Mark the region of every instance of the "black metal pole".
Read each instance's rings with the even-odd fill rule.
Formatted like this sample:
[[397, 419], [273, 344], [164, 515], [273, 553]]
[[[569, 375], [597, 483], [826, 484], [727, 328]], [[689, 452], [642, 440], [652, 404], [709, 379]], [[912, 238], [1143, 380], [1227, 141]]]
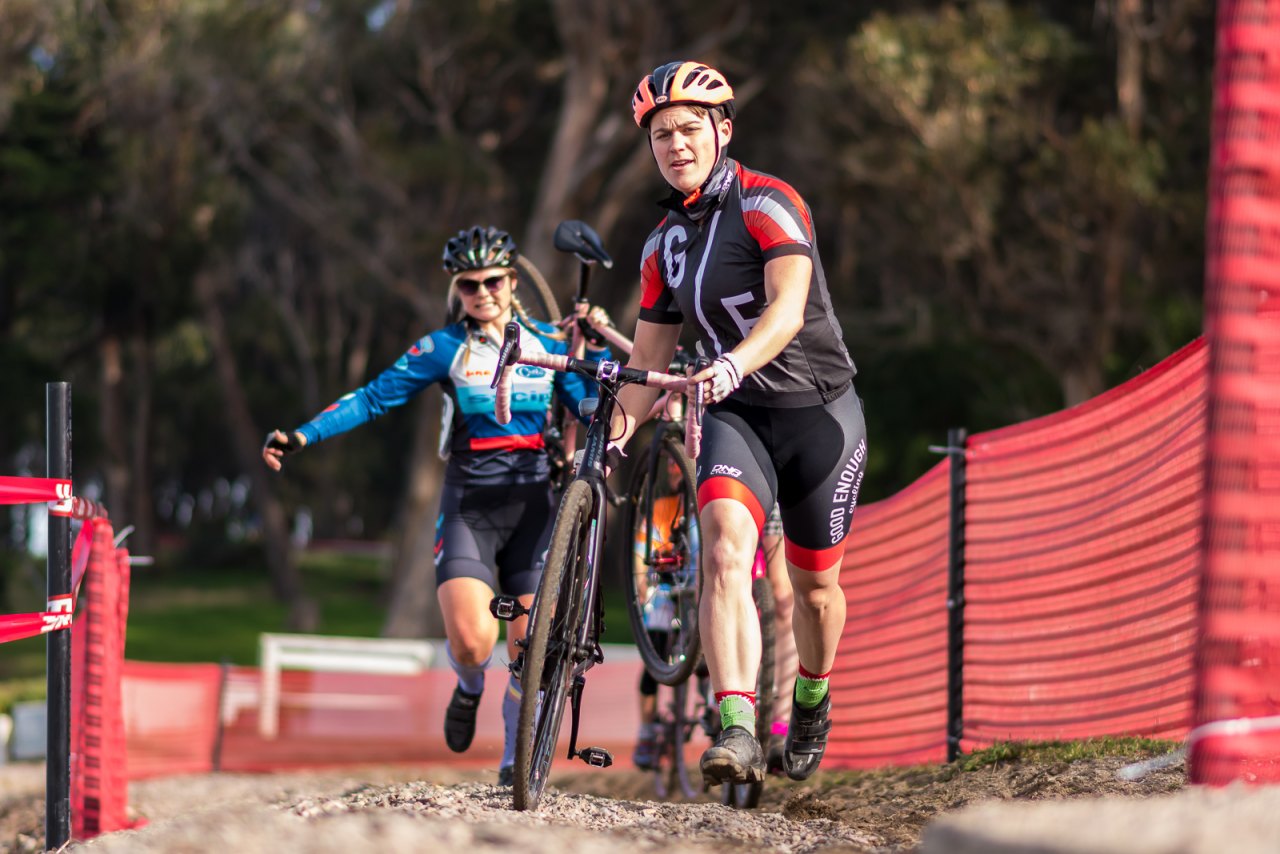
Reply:
[[[47, 640], [46, 850], [60, 850], [71, 838], [70, 786], [71, 631], [69, 625], [49, 632]], [[47, 435], [47, 477], [70, 480], [72, 467], [71, 440], [71, 385], [65, 382], [46, 384]], [[50, 512], [48, 519], [47, 594], [50, 603], [60, 602], [72, 592], [70, 516]]]
[[965, 428], [954, 428], [948, 431], [947, 451], [950, 462], [949, 534], [948, 633], [948, 669], [947, 762], [958, 759], [963, 733], [963, 665], [964, 643], [964, 599], [966, 472], [965, 446], [967, 435]]

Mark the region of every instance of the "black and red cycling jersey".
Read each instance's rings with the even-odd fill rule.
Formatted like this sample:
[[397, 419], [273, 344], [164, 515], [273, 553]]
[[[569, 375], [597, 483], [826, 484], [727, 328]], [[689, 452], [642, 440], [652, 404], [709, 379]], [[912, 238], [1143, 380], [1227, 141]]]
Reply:
[[666, 205], [671, 211], [648, 238], [641, 257], [642, 294], [639, 318], [655, 323], [692, 323], [704, 353], [711, 359], [736, 347], [748, 334], [768, 305], [764, 284], [764, 266], [770, 259], [800, 253], [813, 260], [813, 268], [802, 330], [773, 361], [746, 377], [731, 399], [750, 405], [790, 407], [820, 405], [838, 397], [850, 384], [856, 371], [836, 319], [816, 246], [811, 211], [793, 187], [772, 176], [748, 169], [728, 158], [714, 172], [694, 219], [675, 195]]

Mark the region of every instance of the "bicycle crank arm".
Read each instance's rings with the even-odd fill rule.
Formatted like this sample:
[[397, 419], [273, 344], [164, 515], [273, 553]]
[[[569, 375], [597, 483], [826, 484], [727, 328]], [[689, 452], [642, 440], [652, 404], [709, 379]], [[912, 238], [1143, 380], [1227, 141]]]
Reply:
[[505, 595], [497, 595], [489, 602], [489, 610], [495, 618], [505, 621], [512, 621], [529, 613], [529, 609], [525, 608], [519, 601], [517, 597]]
[[594, 747], [587, 747], [577, 751], [576, 755], [590, 766], [600, 768], [606, 768], [611, 766], [613, 762], [613, 758], [610, 752], [604, 748]]

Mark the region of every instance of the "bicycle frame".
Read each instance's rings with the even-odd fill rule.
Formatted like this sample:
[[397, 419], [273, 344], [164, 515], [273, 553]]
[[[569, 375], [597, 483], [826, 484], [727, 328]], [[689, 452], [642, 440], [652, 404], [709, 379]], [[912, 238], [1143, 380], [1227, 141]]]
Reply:
[[[571, 652], [572, 674], [569, 697], [573, 706], [568, 759], [580, 757], [592, 765], [607, 766], [613, 759], [600, 748], [577, 748], [581, 699], [587, 670], [603, 660], [599, 639], [602, 628], [603, 605], [601, 600], [599, 563], [602, 558], [608, 502], [605, 481], [605, 460], [618, 388], [626, 384], [637, 383], [670, 390], [684, 389], [687, 378], [672, 375], [631, 369], [612, 361], [596, 361], [540, 353], [520, 354], [520, 324], [513, 322], [507, 325], [495, 375], [495, 416], [499, 423], [510, 422], [511, 370], [517, 363], [579, 374], [597, 383], [602, 393], [592, 414], [581, 455], [577, 458], [572, 481], [583, 481], [590, 488], [591, 500], [587, 521], [590, 526], [584, 559], [586, 576], [583, 592], [584, 616], [575, 630], [574, 647]], [[495, 615], [521, 613], [524, 609], [505, 601], [509, 597], [497, 597]], [[547, 606], [535, 598], [530, 613]], [[528, 690], [540, 690], [541, 686], [528, 686]]]

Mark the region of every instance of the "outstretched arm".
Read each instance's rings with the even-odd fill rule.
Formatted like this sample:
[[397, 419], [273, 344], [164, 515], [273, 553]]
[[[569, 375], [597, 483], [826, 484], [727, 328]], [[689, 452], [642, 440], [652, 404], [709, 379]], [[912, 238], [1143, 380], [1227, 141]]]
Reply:
[[283, 464], [283, 457], [298, 451], [307, 445], [306, 436], [299, 432], [287, 432], [277, 429], [267, 434], [262, 453], [264, 461], [268, 467], [275, 471], [281, 471]]

